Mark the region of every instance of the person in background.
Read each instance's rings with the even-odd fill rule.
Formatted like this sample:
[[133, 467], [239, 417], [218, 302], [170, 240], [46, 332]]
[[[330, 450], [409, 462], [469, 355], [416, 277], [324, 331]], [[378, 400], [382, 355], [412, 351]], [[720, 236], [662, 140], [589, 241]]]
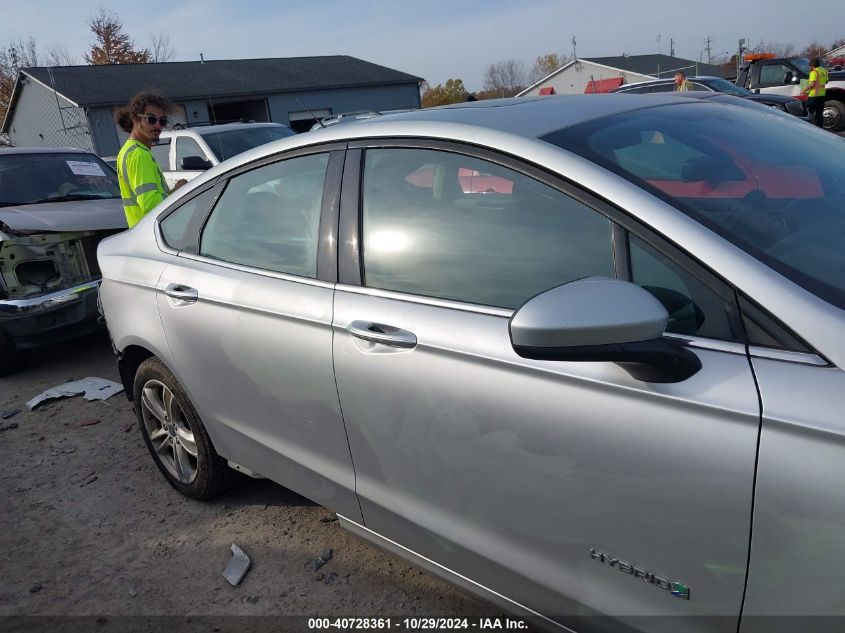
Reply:
[[[149, 148], [158, 140], [163, 127], [167, 127], [168, 121], [167, 114], [173, 110], [173, 104], [162, 96], [151, 92], [142, 92], [133, 97], [129, 104], [117, 112], [117, 124], [130, 135], [117, 156], [117, 170], [124, 210], [129, 228], [135, 225], [170, 193], [164, 177]], [[188, 182], [184, 179], [175, 183], [174, 190]]]
[[686, 78], [685, 73], [679, 70], [675, 75], [674, 82], [675, 86], [674, 90], [680, 92], [689, 91], [693, 89], [690, 83]]
[[829, 77], [828, 72], [822, 65], [820, 58], [816, 57], [810, 61], [810, 71], [808, 85], [801, 93], [807, 96], [807, 108], [810, 114], [811, 122], [819, 127], [823, 127], [823, 115], [826, 91], [825, 86]]

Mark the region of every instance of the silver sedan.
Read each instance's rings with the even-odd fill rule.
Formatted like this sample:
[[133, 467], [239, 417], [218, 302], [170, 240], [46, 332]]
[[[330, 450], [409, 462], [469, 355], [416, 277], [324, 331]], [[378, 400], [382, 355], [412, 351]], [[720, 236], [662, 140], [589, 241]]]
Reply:
[[845, 143], [841, 139], [773, 113], [679, 97], [591, 95], [483, 102], [386, 116], [277, 141], [224, 162], [169, 198], [134, 228], [99, 244], [102, 307], [148, 450], [170, 485], [191, 498], [209, 498], [230, 482], [234, 471], [272, 479], [334, 510], [348, 530], [542, 626], [575, 630], [711, 631], [804, 630], [820, 625], [763, 616], [843, 616], [845, 489]]

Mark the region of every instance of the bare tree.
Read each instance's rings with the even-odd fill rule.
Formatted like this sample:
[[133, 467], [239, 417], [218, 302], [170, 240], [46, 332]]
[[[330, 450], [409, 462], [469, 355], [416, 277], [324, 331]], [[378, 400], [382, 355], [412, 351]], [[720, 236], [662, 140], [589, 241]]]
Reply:
[[485, 73], [483, 90], [501, 97], [510, 97], [515, 95], [526, 87], [527, 75], [524, 62], [512, 58], [507, 60], [494, 63], [489, 65]]
[[36, 43], [33, 37], [26, 39], [18, 38], [0, 47], [0, 122], [4, 119], [9, 106], [17, 77], [20, 69], [38, 66], [38, 56]]
[[780, 57], [787, 58], [796, 56], [796, 50], [794, 45], [790, 43], [764, 42], [760, 44], [761, 53], [762, 52], [774, 53], [776, 57]]
[[151, 36], [151, 57], [150, 61], [153, 63], [159, 63], [172, 61], [175, 57], [175, 50], [171, 44], [169, 33], [161, 32]]
[[105, 9], [101, 7], [98, 14], [89, 18], [87, 24], [96, 38], [96, 43], [92, 44], [91, 52], [85, 55], [85, 61], [91, 65], [109, 64], [148, 63], [151, 56], [149, 49], [136, 49], [134, 44], [129, 35], [124, 32], [122, 23], [116, 13]]
[[549, 75], [570, 61], [570, 57], [564, 54], [552, 53], [536, 57], [528, 76], [528, 83], [532, 85]]
[[46, 57], [44, 61], [47, 66], [68, 66], [77, 65], [79, 61], [75, 56], [71, 54], [63, 44], [55, 44], [47, 48]]
[[817, 57], [823, 58], [828, 49], [825, 45], [817, 41], [812, 41], [801, 53], [801, 57], [806, 57], [812, 60]]

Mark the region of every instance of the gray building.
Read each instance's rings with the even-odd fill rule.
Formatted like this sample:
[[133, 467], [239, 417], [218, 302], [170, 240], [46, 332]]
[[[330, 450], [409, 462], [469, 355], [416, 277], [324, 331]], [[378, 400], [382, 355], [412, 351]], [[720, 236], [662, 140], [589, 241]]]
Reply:
[[102, 156], [115, 155], [127, 136], [114, 122], [115, 111], [142, 90], [156, 90], [176, 103], [177, 109], [170, 118], [175, 122], [191, 125], [245, 120], [284, 123], [299, 131], [308, 130], [316, 118], [347, 112], [366, 110], [386, 111], [419, 108], [421, 78], [348, 56], [313, 57], [107, 65], [95, 65], [21, 69], [0, 133], [6, 132], [16, 146], [70, 146], [91, 150]]

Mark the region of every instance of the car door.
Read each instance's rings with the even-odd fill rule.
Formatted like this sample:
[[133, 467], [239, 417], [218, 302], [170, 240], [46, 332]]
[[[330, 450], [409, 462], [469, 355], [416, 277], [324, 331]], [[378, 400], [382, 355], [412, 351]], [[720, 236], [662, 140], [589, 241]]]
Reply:
[[[639, 630], [735, 631], [743, 597], [760, 407], [730, 292], [700, 270], [694, 275], [676, 261], [695, 265], [628, 217], [516, 160], [458, 145], [379, 142], [349, 152], [346, 179], [362, 151], [360, 196], [345, 186], [340, 229], [340, 265], [333, 323], [335, 375], [357, 476], [357, 489], [366, 528], [424, 558], [446, 575], [509, 607], [521, 606], [579, 630], [598, 630], [624, 622]], [[568, 281], [592, 275], [629, 278], [653, 291], [671, 309], [670, 327], [702, 361], [697, 375], [676, 384], [640, 383], [615, 364], [536, 361], [518, 357], [509, 342], [508, 321], [515, 309], [535, 294]], [[512, 183], [508, 193], [465, 192], [458, 183], [458, 169], [471, 169]], [[361, 198], [360, 224], [353, 204]]]
[[171, 154], [172, 147], [171, 138], [167, 137], [163, 137], [151, 147], [151, 151], [167, 183], [168, 187], [172, 187], [176, 180], [173, 173]]
[[[339, 148], [325, 147], [248, 166], [221, 183], [219, 196], [194, 244], [181, 244], [156, 285], [160, 318], [176, 365], [175, 371], [196, 406], [219, 453], [239, 465], [274, 480], [318, 502], [358, 517], [352, 467], [332, 370], [331, 321], [335, 265], [331, 248], [337, 214], [337, 198], [343, 159]], [[320, 248], [321, 230], [330, 247]]]
[[212, 164], [215, 164], [196, 140], [190, 136], [184, 135], [177, 135], [175, 139], [175, 145], [174, 154], [175, 158], [173, 175], [174, 183], [179, 180], [184, 179], [190, 181], [205, 172], [202, 170], [187, 170], [182, 167], [182, 159], [190, 157], [197, 157]]
[[796, 95], [800, 94], [800, 87], [797, 81], [794, 83], [786, 80], [791, 75], [799, 76], [797, 70], [788, 64], [778, 61], [772, 61], [770, 62], [762, 62], [759, 71], [759, 84], [760, 92], [790, 96]]

